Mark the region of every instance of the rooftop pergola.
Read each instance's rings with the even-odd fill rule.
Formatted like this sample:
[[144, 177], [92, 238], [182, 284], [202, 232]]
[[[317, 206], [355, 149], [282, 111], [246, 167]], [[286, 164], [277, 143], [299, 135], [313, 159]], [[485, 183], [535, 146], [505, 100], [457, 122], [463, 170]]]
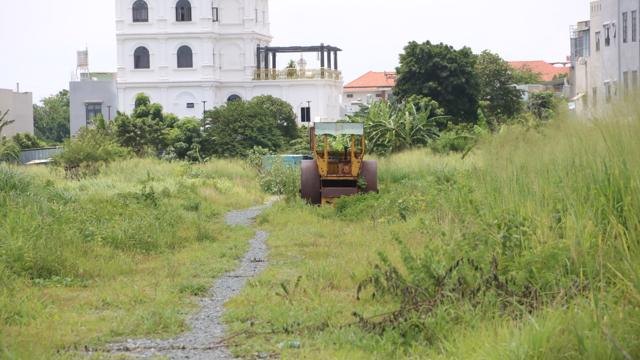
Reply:
[[318, 46], [297, 46], [283, 47], [257, 46], [257, 64], [256, 68], [257, 80], [261, 80], [263, 78], [260, 74], [264, 73], [263, 69], [269, 71], [270, 68], [274, 73], [277, 69], [276, 67], [277, 61], [277, 54], [284, 53], [320, 53], [320, 64], [322, 77], [324, 78], [324, 70], [333, 70], [334, 73], [338, 73], [338, 52], [342, 51], [340, 48], [333, 46], [322, 44]]

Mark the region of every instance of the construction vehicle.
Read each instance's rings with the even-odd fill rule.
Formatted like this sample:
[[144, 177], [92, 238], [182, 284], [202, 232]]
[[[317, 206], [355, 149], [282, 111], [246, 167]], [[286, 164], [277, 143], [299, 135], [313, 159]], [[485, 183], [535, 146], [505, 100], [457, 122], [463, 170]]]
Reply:
[[[309, 129], [311, 149], [313, 160], [302, 160], [301, 165], [301, 195], [304, 200], [313, 205], [320, 205], [333, 204], [337, 198], [363, 193], [378, 192], [377, 161], [365, 161], [366, 145], [363, 123], [314, 123]], [[344, 145], [337, 149], [331, 145], [340, 139]]]

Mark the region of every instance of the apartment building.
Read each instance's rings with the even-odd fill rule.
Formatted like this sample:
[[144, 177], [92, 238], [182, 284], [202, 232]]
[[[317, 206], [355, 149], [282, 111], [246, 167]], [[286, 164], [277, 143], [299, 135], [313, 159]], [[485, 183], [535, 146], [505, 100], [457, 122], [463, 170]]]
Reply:
[[590, 2], [590, 19], [579, 23], [571, 28], [571, 55], [572, 71], [570, 76], [572, 87], [572, 101], [578, 112], [586, 112], [601, 109], [618, 97], [630, 95], [638, 86], [638, 73], [640, 69], [640, 40], [639, 17], [640, 1], [636, 0], [598, 0]]

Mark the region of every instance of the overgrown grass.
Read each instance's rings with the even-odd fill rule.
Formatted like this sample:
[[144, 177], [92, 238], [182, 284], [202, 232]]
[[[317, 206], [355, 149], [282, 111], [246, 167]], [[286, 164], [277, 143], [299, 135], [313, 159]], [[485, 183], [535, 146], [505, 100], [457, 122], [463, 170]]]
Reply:
[[234, 331], [244, 331], [236, 349], [239, 354], [273, 353], [285, 358], [330, 359], [628, 359], [640, 357], [640, 143], [637, 138], [640, 128], [638, 112], [630, 112], [595, 122], [560, 121], [536, 130], [513, 127], [485, 140], [468, 157], [434, 155], [426, 151], [405, 152], [380, 161], [380, 193], [343, 199], [333, 208], [313, 208], [300, 203], [276, 206], [260, 220], [270, 232], [271, 265], [261, 277], [253, 281], [241, 297], [232, 301], [227, 319]]
[[74, 349], [100, 345], [112, 340], [140, 336], [168, 336], [184, 330], [184, 321], [192, 306], [192, 296], [201, 295], [212, 283], [212, 279], [233, 267], [246, 248], [246, 240], [251, 236], [250, 231], [224, 226], [223, 214], [230, 209], [247, 207], [262, 202], [262, 194], [252, 172], [239, 162], [213, 161], [204, 166], [137, 159], [113, 163], [96, 176], [77, 181], [68, 180], [61, 169], [0, 167], [0, 358], [17, 359], [49, 359], [59, 357], [75, 358]]

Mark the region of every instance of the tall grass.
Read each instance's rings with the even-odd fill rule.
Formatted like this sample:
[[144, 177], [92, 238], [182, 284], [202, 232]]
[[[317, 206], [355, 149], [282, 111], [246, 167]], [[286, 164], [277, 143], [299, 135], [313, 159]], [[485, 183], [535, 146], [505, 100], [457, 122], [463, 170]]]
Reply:
[[[484, 140], [469, 157], [441, 156], [424, 151], [411, 151], [380, 160], [380, 193], [343, 199], [334, 208], [312, 208], [296, 205], [276, 207], [263, 221], [272, 232], [275, 265], [232, 306], [230, 319], [235, 329], [243, 329], [247, 320], [277, 334], [272, 338], [248, 337], [248, 344], [238, 348], [242, 354], [262, 347], [291, 358], [381, 359], [410, 358], [467, 359], [626, 359], [640, 357], [640, 194], [640, 113], [634, 109], [594, 122], [561, 120], [539, 129], [512, 127]], [[468, 263], [480, 267], [489, 278], [479, 297], [469, 292], [483, 280]], [[266, 296], [284, 284], [290, 288], [295, 281], [298, 291], [284, 298]], [[378, 287], [367, 287], [356, 299], [356, 288], [379, 270]], [[302, 341], [301, 349], [278, 348], [277, 343], [293, 339]], [[416, 297], [420, 311], [407, 311], [407, 304], [417, 304], [409, 297]], [[353, 323], [353, 311], [370, 320]], [[394, 316], [372, 317], [392, 311]]]
[[185, 304], [196, 289], [206, 289], [211, 278], [230, 268], [244, 249], [247, 236], [243, 230], [229, 228], [223, 223], [224, 213], [230, 209], [247, 207], [262, 201], [262, 194], [252, 172], [239, 162], [215, 161], [202, 165], [135, 159], [114, 163], [103, 169], [100, 175], [76, 181], [68, 180], [63, 171], [55, 168], [24, 168], [0, 166], [0, 358], [53, 358], [55, 353], [77, 346], [89, 345], [108, 338], [170, 333], [182, 330], [184, 326]]

